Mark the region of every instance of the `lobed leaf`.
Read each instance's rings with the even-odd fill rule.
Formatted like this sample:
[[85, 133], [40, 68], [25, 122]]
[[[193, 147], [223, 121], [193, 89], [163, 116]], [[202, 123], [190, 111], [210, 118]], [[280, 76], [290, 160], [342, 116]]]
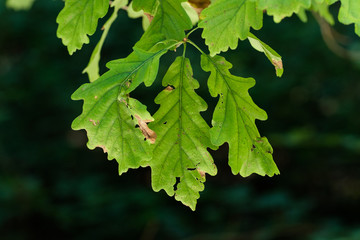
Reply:
[[150, 20], [148, 16], [143, 10], [135, 11], [133, 8], [133, 2], [131, 2], [127, 8], [128, 17], [134, 19], [142, 17], [142, 26], [144, 31], [146, 31], [150, 24]]
[[89, 43], [88, 35], [94, 34], [97, 26], [98, 19], [104, 17], [108, 11], [109, 5], [109, 0], [66, 0], [64, 7], [59, 14], [56, 20], [58, 24], [57, 37], [61, 38], [64, 45], [67, 46], [70, 55], [72, 55], [76, 50], [81, 49], [83, 44]]
[[[209, 136], [209, 127], [199, 113], [207, 109], [207, 103], [197, 95], [194, 90], [198, 88], [199, 84], [192, 76], [192, 70], [189, 59], [182, 57], [178, 57], [170, 67], [163, 80], [163, 86], [168, 86], [156, 97], [155, 102], [161, 106], [154, 115], [155, 122], [148, 124], [157, 134], [157, 140], [153, 147], [154, 158], [150, 164], [152, 171], [152, 184], [154, 191], [165, 190], [169, 196], [175, 195], [175, 199], [195, 210], [196, 202], [199, 197], [199, 192], [204, 190], [205, 174], [216, 175], [217, 171], [212, 158], [206, 148], [216, 148], [211, 142]], [[177, 184], [177, 177], [179, 180]]]
[[267, 14], [274, 17], [274, 22], [279, 23], [283, 18], [292, 16], [294, 12], [295, 13], [297, 14], [304, 9], [309, 9], [311, 6], [311, 0], [257, 0], [259, 9], [264, 10], [266, 10]]
[[[71, 125], [74, 130], [86, 129], [89, 141], [87, 145], [91, 149], [99, 147], [108, 153], [108, 159], [111, 160], [115, 158], [119, 164], [119, 175], [125, 172], [130, 168], [136, 168], [147, 165], [152, 156], [152, 154], [149, 142], [154, 140], [144, 141], [148, 136], [143, 133], [147, 131], [145, 123], [153, 120], [150, 115], [146, 110], [146, 107], [136, 100], [129, 98], [127, 94], [133, 90], [144, 81], [147, 86], [152, 84], [156, 77], [159, 65], [159, 59], [170, 47], [163, 44], [158, 44], [154, 51], [148, 52], [135, 48], [133, 52], [127, 58], [113, 61], [106, 65], [111, 69], [94, 82], [82, 85], [72, 96], [72, 100], [84, 100], [83, 110], [82, 114], [75, 119]], [[140, 128], [134, 128], [137, 124]]]
[[333, 25], [335, 24], [335, 22], [333, 17], [329, 11], [329, 3], [326, 2], [326, 0], [313, 0], [312, 3], [311, 10], [315, 11], [316, 12], [324, 19], [330, 24]]
[[184, 9], [181, 4], [187, 0], [161, 0], [158, 6], [154, 17], [151, 22], [150, 26], [136, 45], [139, 48], [146, 50], [157, 42], [163, 40], [167, 40], [171, 39], [176, 40], [182, 40], [185, 36], [185, 30], [191, 29], [193, 25], [189, 17]]
[[129, 0], [115, 0], [111, 5], [114, 9], [114, 10], [111, 16], [104, 25], [102, 29], [103, 33], [100, 40], [93, 51], [89, 62], [87, 66], [83, 71], [83, 73], [87, 73], [89, 78], [90, 82], [92, 82], [96, 80], [100, 77], [99, 70], [99, 65], [101, 50], [103, 45], [111, 26], [116, 19], [118, 15], [118, 11], [123, 7], [127, 5], [128, 1]]
[[358, 0], [340, 0], [341, 2], [341, 6], [339, 11], [339, 15], [338, 17], [340, 22], [344, 24], [355, 24], [355, 33], [360, 36], [360, 1]]
[[199, 23], [199, 27], [204, 28], [202, 36], [205, 40], [206, 45], [209, 47], [210, 55], [213, 56], [223, 51], [227, 51], [229, 48], [234, 49], [238, 46], [238, 39], [242, 40], [246, 39], [251, 27], [256, 30], [262, 28], [263, 15], [262, 11], [257, 8], [257, 3], [252, 1], [244, 0], [218, 0], [202, 11], [201, 16], [203, 20]]
[[138, 12], [139, 11], [143, 10], [143, 11], [152, 15], [154, 15], [159, 4], [159, 0], [133, 0], [132, 2], [132, 6], [134, 10]]
[[240, 173], [243, 177], [247, 177], [253, 173], [272, 176], [279, 173], [272, 157], [272, 148], [268, 141], [265, 137], [261, 137], [255, 124], [255, 119], [263, 120], [267, 120], [267, 114], [254, 103], [249, 95], [248, 89], [255, 85], [255, 80], [251, 78], [243, 78], [232, 75], [229, 71], [233, 66], [223, 58], [219, 56], [212, 57], [205, 55], [201, 55], [201, 65], [204, 71], [211, 72], [208, 82], [209, 91], [213, 97], [220, 96], [213, 115], [212, 126], [210, 133], [210, 137], [213, 144], [219, 146], [226, 142], [229, 144], [229, 164], [234, 175]]

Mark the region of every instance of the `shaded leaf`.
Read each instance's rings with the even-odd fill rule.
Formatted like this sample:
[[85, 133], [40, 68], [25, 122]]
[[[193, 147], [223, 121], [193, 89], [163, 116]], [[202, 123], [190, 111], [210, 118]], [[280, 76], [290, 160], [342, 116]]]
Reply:
[[[150, 165], [152, 169], [152, 184], [154, 191], [159, 191], [163, 189], [171, 196], [175, 195], [175, 199], [195, 210], [196, 202], [199, 197], [199, 191], [204, 190], [205, 174], [215, 175], [217, 171], [212, 158], [206, 148], [217, 148], [211, 144], [209, 137], [209, 127], [200, 114], [201, 111], [205, 111], [207, 108], [205, 101], [198, 96], [193, 89], [198, 89], [199, 83], [192, 76], [193, 72], [189, 60], [183, 57], [178, 57], [170, 67], [163, 80], [163, 86], [169, 86], [156, 97], [155, 102], [161, 106], [154, 115], [155, 121], [149, 125], [157, 134], [158, 137], [154, 145], [154, 158]], [[180, 179], [176, 186], [176, 178]]]
[[82, 45], [89, 43], [88, 35], [94, 34], [97, 26], [98, 19], [104, 17], [108, 11], [109, 5], [109, 0], [66, 0], [64, 8], [62, 9], [57, 18], [56, 21], [58, 23], [57, 36], [62, 39], [63, 44], [67, 47], [70, 54], [71, 55], [77, 50], [82, 48]]
[[22, 10], [27, 10], [31, 8], [35, 0], [6, 0], [6, 7], [10, 9], [12, 9], [17, 11]]
[[219, 146], [226, 142], [229, 144], [229, 164], [234, 175], [240, 173], [241, 176], [246, 177], [254, 173], [264, 176], [265, 175], [273, 176], [275, 174], [280, 174], [272, 158], [272, 148], [268, 141], [265, 137], [261, 137], [255, 124], [255, 119], [263, 120], [267, 120], [267, 114], [254, 103], [249, 95], [248, 89], [255, 85], [255, 80], [251, 78], [243, 78], [232, 75], [229, 71], [233, 66], [221, 56], [210, 57], [206, 55], [202, 55], [201, 60], [201, 66], [206, 71], [211, 72], [208, 82], [209, 91], [213, 97], [219, 96], [219, 101], [214, 111], [210, 133], [211, 140], [214, 145]]
[[202, 35], [205, 40], [206, 45], [209, 47], [210, 55], [213, 56], [223, 51], [227, 51], [230, 46], [231, 50], [236, 48], [238, 44], [238, 39], [242, 40], [246, 39], [251, 27], [257, 30], [262, 27], [263, 13], [257, 7], [257, 3], [252, 1], [242, 0], [218, 0], [213, 3], [207, 8], [202, 11], [201, 16], [202, 21], [199, 23], [199, 27], [204, 28]]

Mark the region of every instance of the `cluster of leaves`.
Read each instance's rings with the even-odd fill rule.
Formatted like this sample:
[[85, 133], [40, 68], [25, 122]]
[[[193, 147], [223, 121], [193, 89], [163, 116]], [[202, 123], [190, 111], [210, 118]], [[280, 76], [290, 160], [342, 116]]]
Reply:
[[[58, 28], [57, 34], [71, 55], [89, 41], [88, 36], [96, 32], [98, 19], [103, 18], [111, 8], [113, 13], [102, 28], [103, 34], [95, 48], [88, 64], [84, 71], [88, 74], [90, 82], [83, 85], [72, 95], [72, 99], [84, 101], [82, 114], [73, 121], [72, 128], [76, 130], [86, 129], [88, 137], [88, 148], [93, 149], [100, 146], [107, 154], [109, 160], [116, 159], [119, 165], [119, 175], [131, 168], [150, 166], [152, 173], [152, 186], [155, 191], [165, 190], [168, 194], [194, 210], [200, 193], [204, 188], [206, 174], [216, 175], [217, 170], [208, 148], [215, 150], [226, 142], [229, 144], [229, 164], [233, 173], [245, 177], [255, 173], [263, 176], [280, 174], [272, 158], [272, 147], [266, 138], [261, 136], [255, 124], [255, 120], [267, 120], [267, 114], [253, 102], [247, 90], [255, 85], [255, 79], [236, 76], [230, 73], [232, 66], [227, 60], [217, 54], [236, 48], [239, 40], [248, 40], [253, 48], [264, 53], [276, 70], [276, 75], [280, 77], [283, 73], [281, 56], [253, 34], [250, 29], [258, 30], [262, 28], [264, 14], [272, 15], [276, 23], [296, 13], [302, 21], [306, 21], [306, 9], [316, 12], [332, 25], [335, 21], [329, 11], [329, 6], [338, 0], [211, 0], [134, 0], [130, 3], [126, 0], [115, 0], [109, 4], [109, 0], [65, 0], [65, 6], [57, 18]], [[112, 61], [105, 65], [110, 69], [100, 77], [99, 64], [101, 50], [107, 35], [120, 10], [126, 10], [130, 17], [143, 17], [144, 34], [133, 48], [133, 52], [125, 58]], [[129, 95], [142, 83], [150, 87], [156, 79], [161, 56], [176, 49], [183, 45], [183, 54], [175, 59], [162, 80], [163, 89], [154, 100], [160, 107], [153, 116], [146, 110], [146, 106]], [[199, 114], [207, 109], [207, 104], [195, 91], [199, 86], [199, 82], [194, 79], [190, 61], [186, 56], [187, 45], [195, 47], [201, 54], [201, 68], [210, 74], [207, 83], [211, 96], [219, 98], [213, 114], [211, 128]], [[338, 20], [345, 24], [355, 24], [355, 31], [360, 36], [360, 2], [356, 0], [342, 0]], [[202, 28], [202, 34], [209, 51], [208, 55], [189, 39], [191, 32]]]

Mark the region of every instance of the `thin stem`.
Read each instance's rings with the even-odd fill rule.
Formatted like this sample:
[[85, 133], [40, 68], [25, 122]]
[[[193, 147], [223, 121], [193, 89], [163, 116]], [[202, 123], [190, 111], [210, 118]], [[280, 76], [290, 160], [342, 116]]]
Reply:
[[334, 31], [328, 23], [316, 13], [314, 12], [313, 11], [313, 15], [315, 19], [318, 23], [319, 24], [322, 36], [325, 43], [331, 51], [340, 57], [347, 59], [358, 60], [360, 59], [360, 52], [358, 51], [351, 51], [347, 49], [340, 45], [338, 39], [334, 36], [333, 31]]
[[183, 49], [183, 53], [182, 57], [185, 58], [186, 48], [187, 45], [185, 41], [183, 44], [184, 48]]
[[206, 55], [195, 43], [188, 39], [187, 42], [194, 46], [200, 53]]
[[186, 38], [188, 38], [192, 33], [198, 29], [200, 28], [198, 27], [197, 27], [193, 29], [186, 35]]

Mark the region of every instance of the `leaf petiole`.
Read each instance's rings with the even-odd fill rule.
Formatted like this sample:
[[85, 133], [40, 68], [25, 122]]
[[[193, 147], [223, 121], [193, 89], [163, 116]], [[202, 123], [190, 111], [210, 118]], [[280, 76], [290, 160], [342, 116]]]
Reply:
[[186, 38], [188, 38], [192, 33], [198, 29], [200, 28], [198, 27], [197, 27], [193, 29], [186, 35]]
[[204, 51], [201, 50], [200, 47], [198, 47], [195, 43], [188, 39], [187, 38], [187, 42], [194, 46], [200, 53], [206, 55], [204, 52]]

